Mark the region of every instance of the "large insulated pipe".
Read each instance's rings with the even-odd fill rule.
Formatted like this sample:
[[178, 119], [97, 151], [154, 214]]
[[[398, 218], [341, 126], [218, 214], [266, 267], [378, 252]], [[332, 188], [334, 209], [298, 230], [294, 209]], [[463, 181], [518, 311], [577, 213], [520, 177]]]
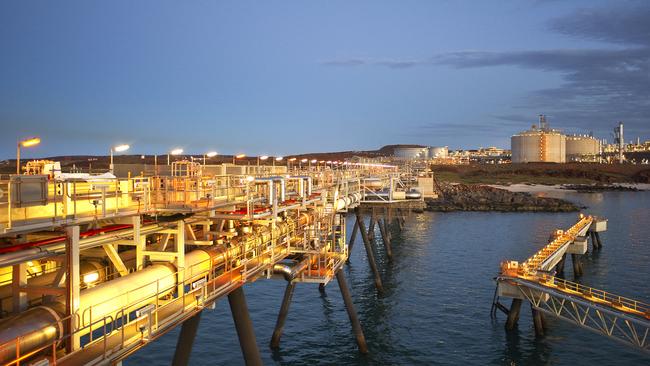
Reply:
[[53, 306], [39, 306], [30, 309], [22, 313], [18, 316], [10, 318], [0, 323], [0, 361], [5, 362], [16, 358], [16, 346], [18, 343], [22, 355], [42, 347], [52, 342], [63, 335], [63, 326], [59, 313], [51, 308]]
[[[80, 277], [83, 279], [85, 275], [96, 271], [99, 275], [96, 282], [102, 282], [105, 280], [104, 276], [106, 272], [102, 269], [106, 268], [99, 260], [93, 259], [82, 259], [80, 262]], [[53, 283], [58, 271], [54, 271], [32, 277], [27, 279], [27, 286], [49, 286]], [[0, 305], [1, 309], [6, 310], [12, 307], [12, 297], [13, 291], [11, 283], [0, 287]], [[28, 300], [39, 298], [44, 295], [29, 292], [28, 296]]]
[[[122, 310], [130, 312], [155, 301], [157, 297], [172, 293], [177, 285], [176, 268], [168, 263], [152, 265], [144, 269], [81, 291], [78, 315], [81, 327], [108, 316], [116, 317]], [[60, 320], [56, 310], [60, 307], [60, 302], [53, 305], [41, 306], [29, 310], [0, 322], [0, 345], [9, 342], [20, 336], [33, 333], [41, 335], [37, 338], [21, 339], [20, 349], [23, 354], [33, 351], [56, 340], [61, 334], [54, 323]], [[271, 236], [271, 231], [267, 226], [257, 231], [255, 235], [248, 235], [234, 238], [230, 243], [230, 247], [219, 245], [198, 249], [185, 255], [185, 279], [207, 275], [211, 268], [222, 264], [230, 258], [236, 257], [246, 250], [264, 243], [274, 237], [289, 233], [290, 219], [286, 222], [279, 222]], [[15, 345], [6, 345], [0, 352], [0, 362], [15, 358]], [[312, 221], [310, 215], [304, 214], [299, 217], [298, 225], [306, 225]], [[20, 324], [20, 330], [16, 330], [16, 324]], [[83, 336], [87, 330], [77, 334]]]

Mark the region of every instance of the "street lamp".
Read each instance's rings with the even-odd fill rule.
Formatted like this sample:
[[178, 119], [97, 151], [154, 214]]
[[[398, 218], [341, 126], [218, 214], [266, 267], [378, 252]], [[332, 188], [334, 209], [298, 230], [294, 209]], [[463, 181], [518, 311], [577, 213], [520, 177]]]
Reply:
[[269, 157], [270, 156], [264, 155], [260, 156], [258, 156], [257, 160], [257, 164], [258, 168], [260, 164], [260, 160], [263, 161], [267, 160]]
[[241, 159], [247, 156], [244, 154], [237, 154], [239, 155], [234, 155], [233, 158], [233, 165], [236, 165], [236, 159]]
[[282, 161], [284, 158], [281, 156], [279, 156], [275, 158], [273, 162], [273, 166], [275, 166], [275, 162], [277, 161], [278, 162]]
[[181, 148], [176, 148], [168, 152], [167, 157], [167, 165], [170, 165], [170, 155], [175, 155], [173, 156], [179, 155], [183, 153], [183, 149]]
[[203, 165], [206, 165], [206, 155], [209, 158], [211, 158], [217, 155], [217, 152], [215, 151], [211, 151], [206, 153], [203, 155]]
[[21, 146], [24, 147], [30, 147], [38, 145], [41, 141], [40, 138], [36, 137], [32, 137], [18, 142], [17, 147], [16, 171], [16, 174], [20, 174], [20, 150]]
[[130, 146], [126, 144], [121, 144], [123, 145], [118, 145], [110, 148], [110, 163], [109, 170], [112, 175], [114, 172], [114, 167], [113, 156], [114, 152], [123, 152], [129, 149], [131, 147]]

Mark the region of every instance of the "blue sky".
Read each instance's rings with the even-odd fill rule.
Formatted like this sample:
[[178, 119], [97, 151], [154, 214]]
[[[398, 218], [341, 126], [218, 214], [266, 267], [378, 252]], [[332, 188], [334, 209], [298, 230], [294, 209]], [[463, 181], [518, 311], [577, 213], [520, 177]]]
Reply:
[[618, 120], [625, 121], [628, 137], [650, 138], [650, 3], [641, 1], [404, 1], [228, 1], [103, 1], [2, 1], [0, 8], [0, 158], [14, 157], [17, 138], [41, 135], [42, 145], [24, 152], [26, 156], [81, 154], [106, 154], [111, 144], [130, 143], [134, 154], [162, 154], [177, 145], [194, 154], [212, 150], [224, 153], [273, 154], [372, 149], [391, 143], [414, 143], [465, 148], [494, 145], [508, 147], [510, 135], [529, 127], [539, 113], [548, 113], [551, 125], [572, 132], [590, 132], [607, 139]]

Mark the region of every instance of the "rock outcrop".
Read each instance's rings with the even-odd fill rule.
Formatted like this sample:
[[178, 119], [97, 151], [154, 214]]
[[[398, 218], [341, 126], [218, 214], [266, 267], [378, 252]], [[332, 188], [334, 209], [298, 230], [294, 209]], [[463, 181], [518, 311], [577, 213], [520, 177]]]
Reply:
[[544, 197], [537, 197], [528, 193], [514, 192], [482, 185], [450, 184], [439, 184], [440, 195], [438, 199], [430, 199], [426, 201], [428, 211], [489, 211], [512, 212], [567, 212], [578, 211], [580, 208], [572, 203], [561, 199]]

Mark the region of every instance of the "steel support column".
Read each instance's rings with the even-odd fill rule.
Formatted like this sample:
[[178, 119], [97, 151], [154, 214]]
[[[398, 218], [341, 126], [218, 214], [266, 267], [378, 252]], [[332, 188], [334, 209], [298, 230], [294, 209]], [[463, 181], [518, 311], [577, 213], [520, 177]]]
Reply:
[[181, 366], [188, 365], [189, 363], [190, 356], [200, 321], [202, 311], [201, 311], [182, 323], [181, 330], [178, 336], [177, 344], [172, 363], [172, 366]]
[[381, 218], [377, 218], [377, 220], [380, 230], [385, 249], [386, 249], [386, 254], [390, 262], [393, 258], [392, 249], [391, 243], [387, 232], [388, 231], [387, 226], [384, 221], [383, 222]]
[[295, 282], [289, 280], [286, 287], [283, 299], [275, 326], [270, 343], [270, 347], [273, 349], [278, 349], [280, 345], [280, 341], [282, 334], [283, 328], [285, 324], [295, 287]]
[[355, 211], [357, 220], [364, 244], [366, 250], [368, 261], [374, 276], [374, 279], [377, 290], [381, 293], [383, 292], [383, 286], [381, 278], [375, 260], [371, 244], [366, 231], [365, 226], [361, 212], [359, 208], [356, 208]]
[[364, 334], [353, 303], [352, 300], [349, 289], [347, 285], [343, 271], [339, 270], [336, 275], [338, 284], [345, 304], [352, 327], [359, 349], [360, 353], [368, 353], [368, 350]]
[[351, 262], [350, 261], [350, 258], [357, 233], [359, 227], [358, 226], [358, 219], [355, 219], [355, 221], [351, 235], [348, 246], [348, 254], [347, 263]]
[[243, 289], [240, 287], [228, 295], [228, 299], [239, 340], [242, 352], [246, 365], [252, 366], [263, 365], [257, 345], [256, 339], [251, 319], [249, 314]]

